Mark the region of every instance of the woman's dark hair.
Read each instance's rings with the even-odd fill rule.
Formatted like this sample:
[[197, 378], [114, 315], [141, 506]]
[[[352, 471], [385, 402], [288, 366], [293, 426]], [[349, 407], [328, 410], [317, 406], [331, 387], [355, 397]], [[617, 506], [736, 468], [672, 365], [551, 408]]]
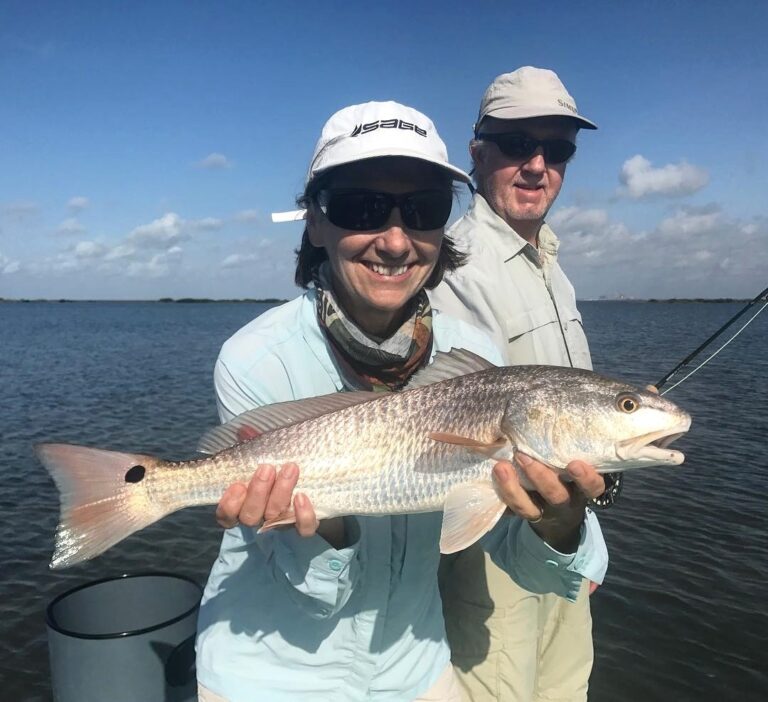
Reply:
[[[315, 247], [310, 241], [307, 226], [305, 226], [300, 246], [295, 250], [296, 256], [295, 282], [297, 286], [306, 289], [316, 276], [316, 272], [322, 263], [328, 259], [327, 253], [324, 247]], [[436, 287], [442, 280], [445, 273], [457, 269], [466, 262], [467, 254], [459, 251], [451, 238], [444, 235], [442, 241], [440, 252], [436, 265], [424, 287], [430, 290]], [[308, 183], [304, 193], [297, 198], [297, 206], [303, 209], [308, 209], [320, 191], [327, 187], [337, 169], [332, 169]], [[455, 189], [451, 180], [447, 178], [450, 183], [455, 195]], [[441, 177], [446, 171], [439, 170]]]

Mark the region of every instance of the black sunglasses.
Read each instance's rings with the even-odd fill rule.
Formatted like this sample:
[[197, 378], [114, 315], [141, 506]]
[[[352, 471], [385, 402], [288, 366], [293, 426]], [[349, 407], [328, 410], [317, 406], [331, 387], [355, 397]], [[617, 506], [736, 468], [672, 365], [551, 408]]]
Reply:
[[398, 207], [403, 224], [408, 228], [419, 231], [427, 231], [441, 228], [446, 224], [451, 212], [453, 195], [451, 189], [426, 190], [396, 195], [389, 193], [358, 189], [339, 189], [335, 190], [321, 190], [317, 196], [317, 204], [331, 223], [338, 227], [352, 231], [371, 231], [379, 229], [388, 222], [394, 207]]
[[538, 148], [542, 148], [545, 162], [549, 164], [560, 164], [569, 160], [574, 154], [576, 150], [576, 144], [566, 139], [549, 139], [539, 140], [522, 133], [479, 133], [476, 138], [495, 143], [501, 152], [506, 156], [515, 160], [528, 160]]

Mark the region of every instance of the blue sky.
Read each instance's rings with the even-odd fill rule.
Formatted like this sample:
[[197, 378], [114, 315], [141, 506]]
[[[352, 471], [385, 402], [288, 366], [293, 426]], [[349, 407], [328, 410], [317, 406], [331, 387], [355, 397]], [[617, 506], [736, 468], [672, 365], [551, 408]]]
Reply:
[[271, 224], [270, 212], [292, 209], [322, 123], [341, 106], [374, 99], [394, 99], [420, 109], [435, 121], [455, 164], [468, 168], [467, 144], [482, 92], [494, 76], [527, 64], [557, 70], [583, 113], [601, 126], [597, 132], [584, 132], [550, 222], [562, 240], [561, 261], [581, 297], [753, 296], [766, 285], [768, 266], [768, 149], [765, 124], [768, 113], [768, 4], [756, 2], [557, 2], [527, 4], [501, 1], [348, 3], [334, 2], [46, 2], [2, 0], [0, 12], [0, 297], [144, 299], [187, 296], [223, 298], [293, 296], [293, 252], [301, 232], [300, 224]]

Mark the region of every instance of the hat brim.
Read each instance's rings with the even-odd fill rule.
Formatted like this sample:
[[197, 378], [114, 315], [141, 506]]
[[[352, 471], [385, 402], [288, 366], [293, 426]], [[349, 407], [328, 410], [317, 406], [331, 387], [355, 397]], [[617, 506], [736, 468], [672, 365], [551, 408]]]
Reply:
[[359, 153], [352, 157], [335, 161], [324, 163], [322, 168], [315, 171], [311, 174], [310, 181], [333, 168], [369, 159], [385, 157], [406, 157], [432, 164], [449, 173], [454, 180], [468, 184], [471, 183], [471, 177], [464, 171], [444, 161], [427, 157], [421, 151], [412, 151], [405, 149], [394, 149], [390, 148], [375, 150], [365, 153]]
[[492, 110], [482, 115], [478, 122], [478, 127], [486, 117], [490, 117], [507, 120], [526, 119], [538, 117], [560, 116], [569, 118], [577, 123], [580, 128], [595, 130], [598, 129], [597, 125], [591, 121], [585, 118], [575, 114], [565, 108], [559, 109], [551, 106], [543, 107], [525, 106], [527, 107], [507, 107], [496, 110]]

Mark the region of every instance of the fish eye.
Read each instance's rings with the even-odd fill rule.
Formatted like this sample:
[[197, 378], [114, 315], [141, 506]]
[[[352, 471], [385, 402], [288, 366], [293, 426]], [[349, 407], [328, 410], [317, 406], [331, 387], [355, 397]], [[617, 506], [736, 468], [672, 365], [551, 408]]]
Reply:
[[616, 406], [621, 412], [629, 414], [635, 412], [640, 406], [640, 400], [636, 395], [628, 393], [622, 393], [617, 396], [616, 401]]

